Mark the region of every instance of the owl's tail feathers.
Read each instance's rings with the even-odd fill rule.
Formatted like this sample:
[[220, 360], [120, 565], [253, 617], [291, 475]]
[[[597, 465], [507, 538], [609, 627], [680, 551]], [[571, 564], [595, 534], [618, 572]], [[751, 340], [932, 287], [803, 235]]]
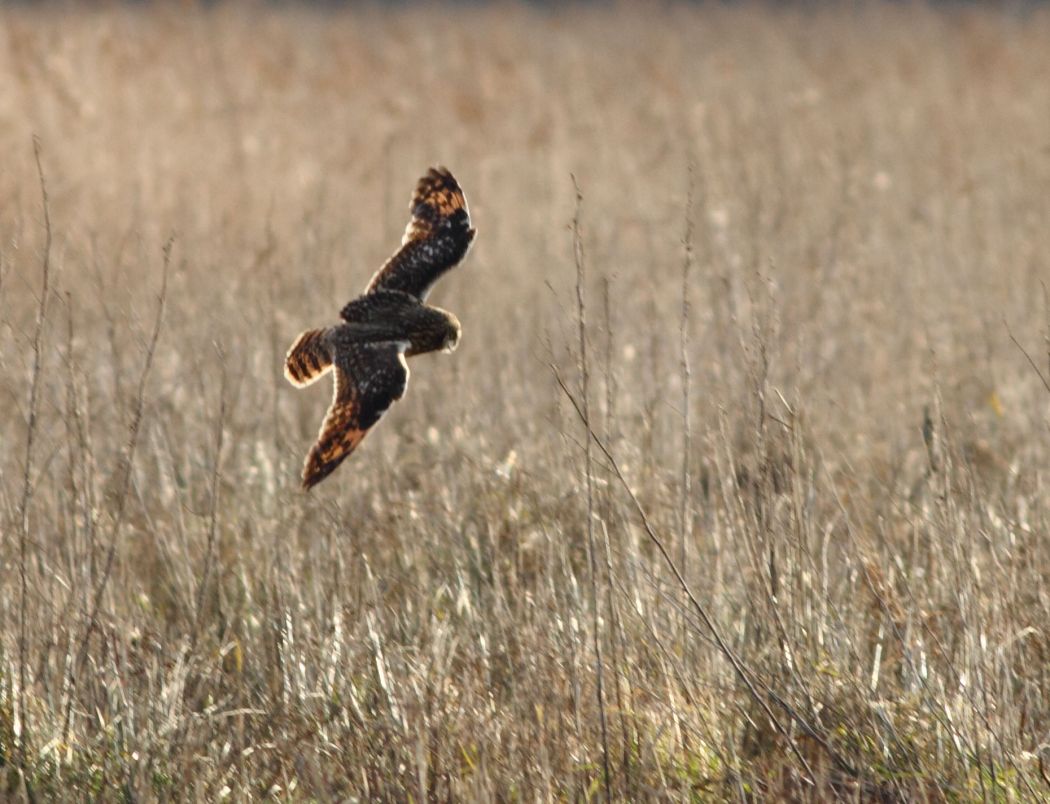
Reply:
[[321, 378], [332, 366], [332, 356], [329, 348], [325, 341], [326, 329], [316, 329], [303, 332], [297, 339], [288, 351], [285, 362], [285, 376], [295, 386], [304, 387]]

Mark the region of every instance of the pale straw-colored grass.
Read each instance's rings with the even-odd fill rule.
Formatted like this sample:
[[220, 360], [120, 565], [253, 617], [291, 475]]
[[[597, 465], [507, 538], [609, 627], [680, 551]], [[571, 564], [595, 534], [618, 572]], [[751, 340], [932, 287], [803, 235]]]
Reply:
[[[1036, 800], [1050, 795], [1050, 553], [1046, 282], [1050, 249], [1050, 13], [888, 5], [794, 12], [755, 5], [547, 10], [505, 5], [355, 10], [0, 9], [0, 700], [3, 797], [130, 799], [559, 799]], [[466, 188], [479, 234], [473, 254], [431, 297], [464, 323], [458, 352], [415, 359], [410, 390], [347, 464], [309, 496], [297, 491], [297, 473], [328, 401], [327, 382], [297, 393], [281, 376], [283, 350], [302, 329], [330, 321], [399, 240], [414, 179], [431, 163], [446, 162]], [[52, 234], [46, 315], [36, 338], [46, 227], [31, 135], [39, 136]], [[580, 366], [572, 175], [577, 179], [587, 362]], [[600, 646], [605, 738], [595, 689]]]

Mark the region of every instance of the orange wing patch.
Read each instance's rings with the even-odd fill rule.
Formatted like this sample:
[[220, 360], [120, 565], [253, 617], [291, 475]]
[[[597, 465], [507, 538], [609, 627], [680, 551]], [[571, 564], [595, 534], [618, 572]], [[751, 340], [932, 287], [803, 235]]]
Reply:
[[328, 412], [320, 430], [317, 443], [312, 447], [305, 461], [302, 476], [302, 484], [304, 489], [308, 490], [325, 478], [344, 460], [352, 453], [369, 430], [360, 426], [360, 413], [358, 400], [353, 397], [340, 401], [337, 389], [336, 398]]
[[432, 168], [419, 180], [410, 205], [412, 216], [402, 239], [402, 245], [414, 240], [423, 239], [430, 235], [443, 219], [451, 218], [455, 212], [462, 210], [469, 219], [465, 197], [461, 188], [446, 167]]
[[366, 294], [381, 290], [393, 290], [411, 294], [422, 301], [438, 278], [461, 261], [467, 253], [477, 231], [472, 227], [465, 197], [457, 181], [447, 169], [440, 167], [431, 169], [419, 180], [410, 205], [411, 217], [404, 234], [401, 247], [374, 275], [365, 290]]

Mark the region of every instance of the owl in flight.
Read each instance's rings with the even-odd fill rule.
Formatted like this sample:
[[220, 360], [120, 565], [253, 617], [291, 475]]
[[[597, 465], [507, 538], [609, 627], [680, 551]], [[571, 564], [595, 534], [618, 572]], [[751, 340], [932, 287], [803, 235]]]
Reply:
[[435, 281], [464, 258], [477, 232], [471, 225], [466, 199], [456, 180], [445, 167], [431, 168], [419, 181], [410, 205], [411, 217], [398, 251], [376, 272], [361, 295], [342, 307], [340, 325], [304, 331], [287, 351], [284, 376], [296, 387], [306, 387], [333, 369], [334, 395], [316, 442], [306, 458], [302, 475], [302, 488], [309, 489], [329, 475], [352, 452], [389, 407], [404, 394], [410, 373], [405, 358], [435, 350], [453, 351], [457, 345], [462, 327], [453, 314], [424, 302]]

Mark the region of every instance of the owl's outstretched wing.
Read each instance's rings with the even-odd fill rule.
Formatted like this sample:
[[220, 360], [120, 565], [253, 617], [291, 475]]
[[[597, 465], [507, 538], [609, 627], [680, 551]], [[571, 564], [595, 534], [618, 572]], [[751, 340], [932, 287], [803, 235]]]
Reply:
[[306, 458], [302, 475], [302, 488], [309, 489], [329, 475], [344, 459], [348, 457], [394, 401], [402, 397], [407, 386], [409, 371], [403, 355], [405, 342], [374, 342], [336, 346], [334, 360], [334, 389], [333, 400], [321, 427], [317, 441]]
[[408, 293], [423, 301], [436, 281], [464, 258], [477, 232], [472, 227], [464, 194], [456, 180], [445, 167], [432, 168], [419, 181], [410, 205], [412, 216], [404, 235], [401, 248], [383, 265], [370, 281], [365, 290], [366, 294], [378, 290], [395, 290]]

